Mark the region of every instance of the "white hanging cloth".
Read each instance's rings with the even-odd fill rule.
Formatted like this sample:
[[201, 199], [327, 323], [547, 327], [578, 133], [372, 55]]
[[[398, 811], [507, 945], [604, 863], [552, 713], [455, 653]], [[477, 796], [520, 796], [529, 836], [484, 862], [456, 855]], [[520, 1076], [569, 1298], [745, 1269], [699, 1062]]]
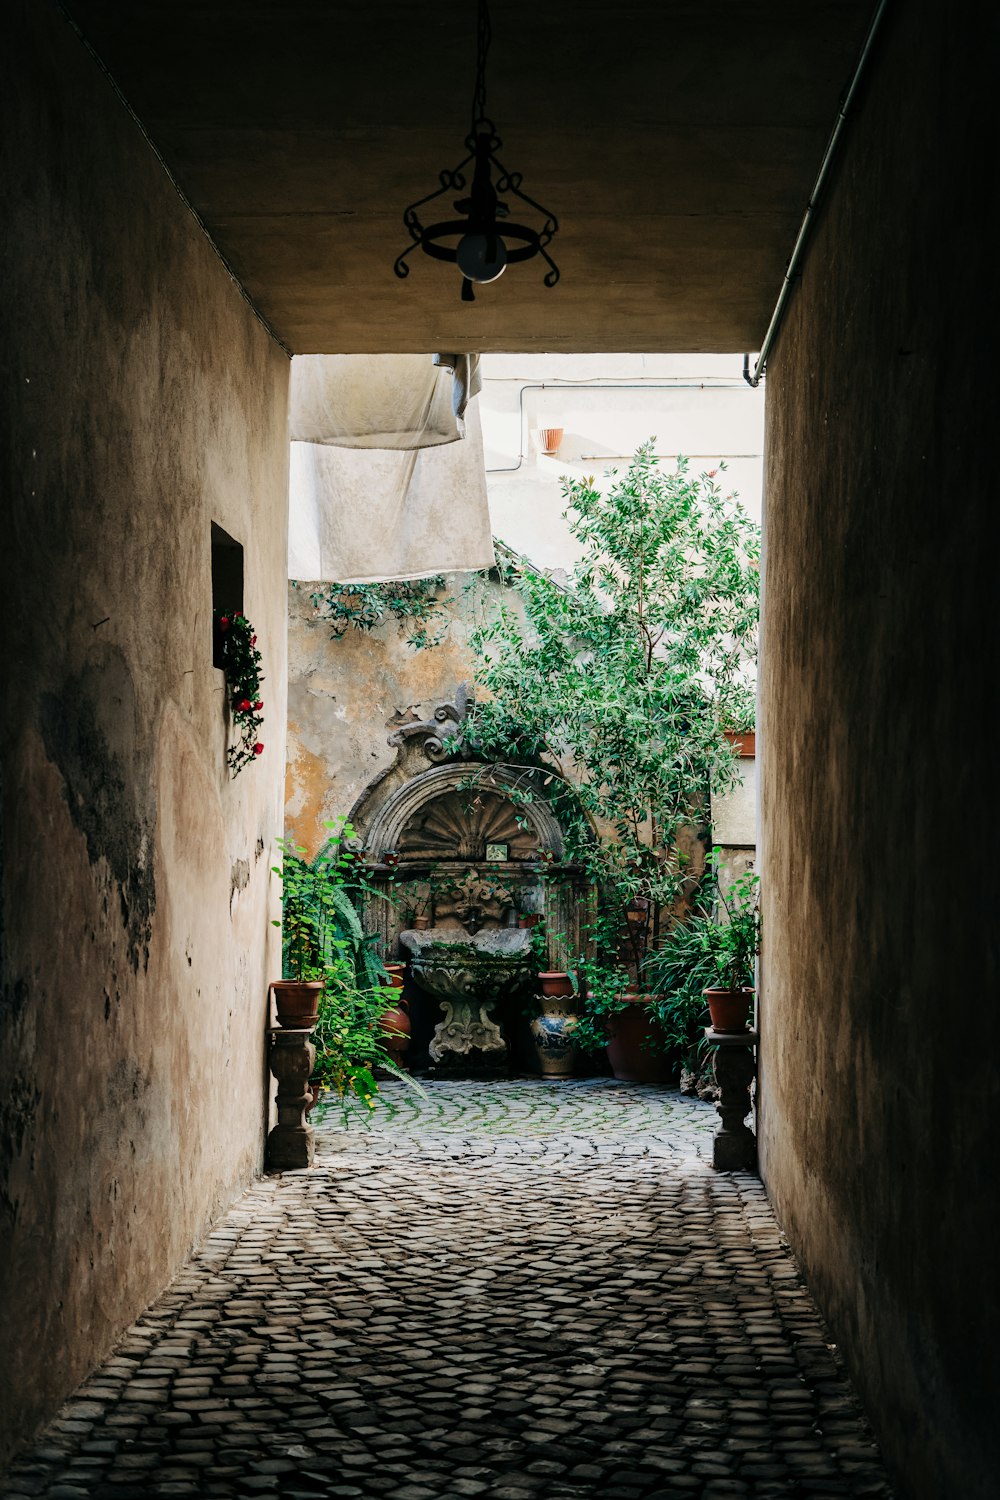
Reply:
[[446, 572], [486, 569], [495, 565], [478, 403], [474, 397], [465, 409], [465, 439], [409, 451], [359, 450], [315, 442], [293, 441], [290, 446], [289, 577], [297, 580], [354, 583], [414, 579]]
[[405, 355], [299, 355], [291, 361], [290, 432], [291, 440], [356, 449], [413, 450], [456, 442], [465, 436], [464, 416], [468, 400], [479, 390], [478, 355]]

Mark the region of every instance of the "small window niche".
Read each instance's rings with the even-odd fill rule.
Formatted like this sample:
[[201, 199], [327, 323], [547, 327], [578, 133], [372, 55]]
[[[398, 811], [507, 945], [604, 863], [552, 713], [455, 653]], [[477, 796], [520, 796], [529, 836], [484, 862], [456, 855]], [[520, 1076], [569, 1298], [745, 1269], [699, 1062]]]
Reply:
[[242, 614], [244, 606], [244, 547], [213, 521], [211, 528], [211, 559], [212, 581], [212, 664], [217, 668], [224, 667], [223, 636], [217, 623], [220, 616]]

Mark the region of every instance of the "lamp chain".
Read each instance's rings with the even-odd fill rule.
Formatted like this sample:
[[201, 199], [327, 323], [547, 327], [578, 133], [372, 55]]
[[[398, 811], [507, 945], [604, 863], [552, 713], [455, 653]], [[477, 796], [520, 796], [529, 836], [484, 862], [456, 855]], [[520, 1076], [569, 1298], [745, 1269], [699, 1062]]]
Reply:
[[486, 118], [486, 70], [487, 58], [492, 36], [488, 0], [478, 0], [477, 37], [477, 68], [476, 83], [472, 109], [472, 124], [474, 135], [477, 124]]

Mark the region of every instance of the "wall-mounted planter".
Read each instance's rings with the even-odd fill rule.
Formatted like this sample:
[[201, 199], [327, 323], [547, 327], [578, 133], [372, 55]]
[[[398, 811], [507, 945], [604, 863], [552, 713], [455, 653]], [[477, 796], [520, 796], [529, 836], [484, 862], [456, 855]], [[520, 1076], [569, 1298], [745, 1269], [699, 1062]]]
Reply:
[[736, 754], [742, 758], [755, 758], [755, 731], [740, 732], [736, 731], [724, 731], [724, 736]]

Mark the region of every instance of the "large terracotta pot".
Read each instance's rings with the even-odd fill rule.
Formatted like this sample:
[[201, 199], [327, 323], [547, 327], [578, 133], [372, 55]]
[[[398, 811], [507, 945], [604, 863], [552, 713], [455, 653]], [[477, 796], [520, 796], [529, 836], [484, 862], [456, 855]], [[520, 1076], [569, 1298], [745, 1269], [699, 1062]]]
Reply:
[[530, 1027], [542, 1076], [548, 1078], [565, 1078], [573, 1075], [576, 1058], [576, 1049], [573, 1036], [579, 1018], [568, 1008], [572, 1003], [572, 996], [542, 996], [538, 998], [542, 1013], [531, 1020]]
[[573, 995], [573, 984], [568, 973], [557, 971], [548, 972], [540, 972], [538, 976], [542, 995], [548, 997], [567, 997]]
[[624, 995], [626, 1008], [612, 1017], [609, 1023], [609, 1039], [606, 1050], [616, 1080], [648, 1084], [669, 1083], [671, 1075], [670, 1060], [663, 1049], [662, 1030], [649, 1008], [650, 995]]
[[379, 1031], [385, 1041], [386, 1049], [397, 1067], [404, 1067], [406, 1055], [411, 1043], [411, 1024], [408, 1012], [408, 1003], [400, 993], [393, 1004], [381, 1013], [379, 1020]]
[[278, 1026], [289, 1029], [313, 1029], [317, 1019], [319, 1000], [324, 988], [323, 981], [303, 982], [282, 980], [273, 982], [268, 989], [274, 991]]
[[724, 989], [720, 988], [711, 988], [704, 991], [709, 1008], [712, 1027], [718, 1032], [727, 1033], [738, 1033], [746, 1030], [754, 990], [750, 988]]

